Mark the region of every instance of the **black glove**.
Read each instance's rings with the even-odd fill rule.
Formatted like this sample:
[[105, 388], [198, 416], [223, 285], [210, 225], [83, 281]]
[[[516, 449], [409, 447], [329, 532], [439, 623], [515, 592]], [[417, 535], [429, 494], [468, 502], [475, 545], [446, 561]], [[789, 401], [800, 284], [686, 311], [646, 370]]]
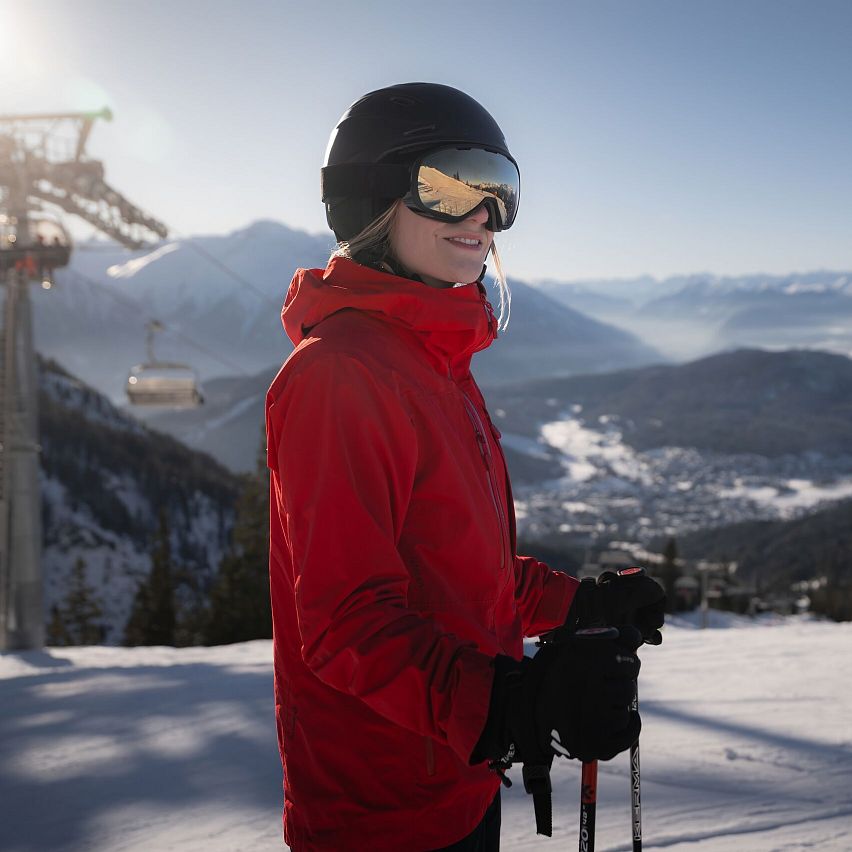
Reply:
[[631, 746], [639, 737], [641, 722], [638, 712], [630, 709], [640, 666], [636, 651], [642, 640], [637, 629], [627, 626], [614, 638], [603, 636], [564, 635], [556, 642], [543, 645], [534, 658], [526, 658], [521, 662], [505, 656], [496, 656], [494, 682], [486, 725], [469, 761], [473, 764], [488, 759], [504, 765], [513, 762], [549, 765], [554, 754], [584, 760], [608, 760]]
[[626, 624], [635, 625], [639, 630], [645, 643], [658, 646], [663, 640], [659, 629], [664, 622], [666, 596], [661, 586], [638, 568], [635, 573], [619, 575], [613, 572], [605, 572], [596, 580], [587, 577], [580, 583], [564, 624], [571, 630], [602, 626], [620, 627]]

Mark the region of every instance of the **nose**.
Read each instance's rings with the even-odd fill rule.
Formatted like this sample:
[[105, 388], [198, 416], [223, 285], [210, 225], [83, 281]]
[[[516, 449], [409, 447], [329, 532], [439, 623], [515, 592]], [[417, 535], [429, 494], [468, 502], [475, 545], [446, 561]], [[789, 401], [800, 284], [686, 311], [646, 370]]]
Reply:
[[466, 221], [469, 220], [476, 222], [478, 224], [484, 224], [489, 219], [489, 213], [485, 206], [484, 202], [478, 206], [466, 217]]

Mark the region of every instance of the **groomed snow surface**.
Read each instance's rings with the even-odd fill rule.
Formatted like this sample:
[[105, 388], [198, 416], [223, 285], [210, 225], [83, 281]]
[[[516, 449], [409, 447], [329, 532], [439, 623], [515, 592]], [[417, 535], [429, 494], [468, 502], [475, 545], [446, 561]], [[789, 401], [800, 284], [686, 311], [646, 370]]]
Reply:
[[[0, 655], [0, 849], [12, 852], [113, 851], [156, 852], [264, 852], [284, 849], [280, 836], [280, 776], [271, 691], [271, 647], [267, 641], [215, 648], [74, 648]], [[684, 619], [666, 628], [663, 646], [643, 649], [640, 695], [644, 724], [641, 745], [645, 849], [746, 851], [852, 850], [852, 625], [795, 620], [756, 623], [728, 618], [703, 631]], [[532, 803], [523, 791], [518, 767], [511, 771], [516, 785], [504, 794], [503, 850], [576, 850], [580, 767], [560, 759], [554, 764], [554, 837], [535, 836]], [[629, 780], [626, 754], [600, 767], [597, 850], [630, 850]], [[353, 835], [351, 850], [362, 849]]]

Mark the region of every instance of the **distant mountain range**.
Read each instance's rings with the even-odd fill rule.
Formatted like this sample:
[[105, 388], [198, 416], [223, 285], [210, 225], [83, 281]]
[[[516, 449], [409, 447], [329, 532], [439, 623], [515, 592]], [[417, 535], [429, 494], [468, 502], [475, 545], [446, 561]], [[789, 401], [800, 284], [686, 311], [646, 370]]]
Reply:
[[651, 278], [573, 282], [542, 281], [537, 284], [549, 295], [572, 308], [631, 331], [653, 344], [670, 358], [681, 360], [736, 346], [759, 346], [777, 349], [796, 346], [852, 354], [852, 272], [815, 271], [787, 276], [755, 275], [726, 277], [707, 274], [673, 277], [658, 281]]
[[[37, 348], [119, 403], [130, 367], [145, 360], [146, 322], [154, 317], [167, 327], [155, 340], [154, 350], [156, 358], [193, 365], [203, 380], [224, 375], [250, 376], [281, 365], [292, 348], [281, 326], [280, 313], [293, 272], [300, 267], [325, 267], [333, 244], [330, 235], [311, 235], [274, 222], [261, 221], [226, 236], [197, 237], [165, 243], [145, 252], [128, 252], [102, 242], [83, 245], [73, 254], [70, 268], [59, 271], [54, 289], [33, 291]], [[477, 359], [479, 373], [491, 383], [545, 376], [600, 371], [666, 360], [657, 351], [630, 333], [581, 314], [520, 281], [514, 281], [512, 323], [497, 345]]]

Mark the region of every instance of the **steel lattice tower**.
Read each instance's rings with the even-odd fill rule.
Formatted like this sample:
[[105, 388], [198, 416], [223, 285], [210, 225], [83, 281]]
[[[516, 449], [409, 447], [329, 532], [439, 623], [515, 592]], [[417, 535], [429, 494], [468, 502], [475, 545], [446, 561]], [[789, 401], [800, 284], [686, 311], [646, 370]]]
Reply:
[[56, 208], [82, 218], [119, 243], [131, 249], [143, 248], [149, 241], [167, 237], [167, 228], [132, 204], [105, 181], [103, 163], [85, 157], [85, 146], [96, 118], [112, 119], [108, 110], [97, 113], [0, 116], [0, 290], [3, 295], [3, 319], [0, 343], [0, 650], [40, 648], [44, 643], [43, 577], [41, 567], [41, 498], [39, 485], [38, 390], [29, 289], [31, 282], [50, 287], [54, 269], [68, 264], [72, 248], [70, 237], [55, 214]]

